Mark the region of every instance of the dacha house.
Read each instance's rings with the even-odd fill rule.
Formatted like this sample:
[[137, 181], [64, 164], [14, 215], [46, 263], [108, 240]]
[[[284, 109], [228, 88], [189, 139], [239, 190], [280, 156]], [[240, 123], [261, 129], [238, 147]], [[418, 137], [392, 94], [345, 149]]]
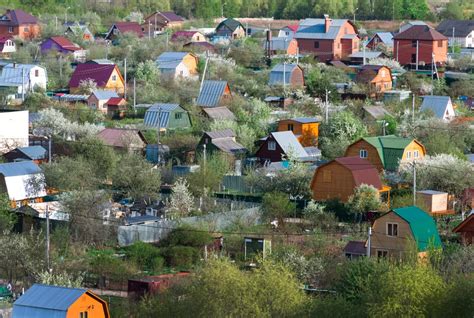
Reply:
[[143, 37], [144, 35], [142, 28], [137, 22], [115, 22], [110, 28], [105, 37], [105, 39], [110, 40], [116, 40], [119, 35], [123, 35], [127, 33], [133, 34], [137, 36], [138, 37]]
[[184, 109], [178, 104], [156, 103], [158, 104], [154, 104], [147, 109], [144, 116], [144, 122], [145, 126], [160, 130], [161, 131], [166, 131], [180, 129], [186, 129], [191, 127], [191, 123], [190, 118], [188, 112]]
[[304, 117], [299, 118], [294, 118], [282, 120], [278, 121], [278, 131], [292, 131], [295, 135], [303, 147], [318, 146], [318, 141], [320, 120], [316, 118]]
[[304, 78], [303, 69], [299, 65], [295, 64], [289, 64], [283, 63], [275, 66], [271, 71], [269, 76], [269, 80], [268, 84], [272, 86], [277, 85], [287, 86], [294, 87], [304, 87]]
[[81, 88], [81, 82], [85, 82], [91, 80], [96, 83], [98, 89], [114, 91], [120, 94], [124, 94], [125, 83], [118, 67], [114, 64], [107, 64], [86, 63], [82, 64], [79, 64], [74, 71], [69, 82], [70, 93], [75, 93], [79, 92]]
[[66, 38], [61, 36], [55, 36], [49, 38], [45, 40], [41, 43], [40, 47], [42, 54], [46, 54], [52, 51], [53, 52], [65, 55], [72, 55], [75, 61], [84, 61], [86, 57], [86, 51]]
[[392, 89], [392, 74], [390, 68], [386, 66], [376, 65], [363, 65], [358, 71], [356, 78], [356, 82], [363, 84], [367, 84], [369, 87], [369, 94], [373, 97], [382, 97], [384, 92]]
[[24, 11], [19, 9], [13, 10], [7, 10], [0, 18], [0, 37], [6, 36], [17, 37], [23, 40], [28, 40], [33, 39], [38, 37], [40, 33], [40, 27], [37, 18], [28, 13]]
[[164, 52], [157, 58], [156, 63], [161, 75], [164, 76], [174, 78], [189, 78], [193, 76], [197, 75], [198, 71], [197, 72], [198, 59], [196, 55], [192, 53], [184, 52]]
[[225, 38], [230, 39], [237, 39], [245, 37], [246, 33], [245, 29], [242, 24], [238, 21], [234, 19], [230, 18], [228, 18], [219, 23], [215, 31], [217, 37]]
[[196, 104], [201, 107], [215, 107], [226, 106], [230, 103], [232, 96], [230, 88], [227, 81], [206, 80], [203, 83], [202, 88], [199, 94]]

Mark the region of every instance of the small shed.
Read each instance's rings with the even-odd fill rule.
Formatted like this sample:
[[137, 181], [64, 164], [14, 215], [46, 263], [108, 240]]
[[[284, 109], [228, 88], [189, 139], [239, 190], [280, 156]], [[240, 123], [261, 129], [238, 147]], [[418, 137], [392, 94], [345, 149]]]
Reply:
[[384, 92], [383, 101], [385, 103], [395, 102], [397, 103], [405, 100], [409, 98], [410, 98], [411, 91], [405, 90], [389, 90]]
[[159, 126], [160, 131], [172, 130], [179, 129], [186, 129], [191, 127], [191, 123], [188, 112], [185, 110], [178, 104], [157, 103], [148, 108], [146, 112], [145, 111], [144, 123], [147, 127], [151, 127], [157, 129]]
[[217, 151], [228, 154], [233, 155], [242, 155], [246, 153], [247, 149], [236, 141], [236, 135], [232, 129], [224, 129], [224, 130], [205, 132], [202, 137], [198, 144], [196, 151], [199, 152], [203, 151], [205, 149], [211, 153]]
[[190, 276], [190, 272], [180, 272], [175, 274], [167, 274], [152, 276], [146, 276], [141, 278], [131, 279], [128, 280], [128, 293], [129, 297], [138, 299], [148, 294], [155, 294], [161, 292], [177, 283], [186, 278]]
[[470, 245], [474, 243], [474, 212], [471, 212], [469, 216], [464, 220], [456, 227], [453, 230], [454, 233], [459, 233], [461, 234], [462, 242], [464, 245]]
[[263, 237], [258, 237], [244, 237], [244, 256], [245, 260], [250, 261], [255, 261], [256, 256], [260, 255], [264, 258], [271, 253], [271, 240], [267, 238]]
[[344, 252], [345, 257], [351, 260], [357, 259], [357, 258], [361, 257], [366, 256], [367, 253], [365, 244], [367, 243], [364, 241], [349, 241], [344, 248], [343, 252]]
[[304, 86], [304, 76], [303, 69], [299, 65], [295, 64], [290, 64], [282, 63], [277, 65], [271, 70], [268, 85], [288, 85], [292, 87]]
[[202, 109], [204, 114], [210, 119], [214, 121], [219, 120], [229, 120], [233, 121], [237, 119], [236, 118], [234, 114], [226, 107], [225, 106], [221, 106], [221, 107], [208, 108], [204, 108]]
[[38, 146], [19, 147], [9, 152], [4, 154], [3, 156], [8, 162], [29, 161], [33, 161], [38, 164], [48, 161], [48, 157], [47, 150], [41, 146], [37, 145]]
[[225, 106], [229, 103], [232, 96], [229, 85], [228, 85], [227, 81], [205, 80], [203, 84], [196, 103], [198, 106], [205, 107], [212, 107]]
[[453, 105], [450, 96], [435, 96], [429, 95], [427, 96], [423, 96], [423, 101], [421, 106], [420, 111], [429, 111], [433, 113], [436, 118], [446, 121], [452, 120], [455, 116]]
[[417, 196], [421, 199], [421, 203], [426, 209], [428, 213], [432, 214], [454, 214], [454, 210], [448, 211], [448, 193], [439, 191], [429, 190], [417, 191]]

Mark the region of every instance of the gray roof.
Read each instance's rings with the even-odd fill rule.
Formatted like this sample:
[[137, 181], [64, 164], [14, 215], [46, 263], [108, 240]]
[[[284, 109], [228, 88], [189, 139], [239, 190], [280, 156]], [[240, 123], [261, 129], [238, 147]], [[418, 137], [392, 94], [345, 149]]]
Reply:
[[288, 47], [292, 40], [292, 38], [284, 37], [276, 37], [271, 39], [270, 47], [272, 50], [279, 51], [285, 51], [289, 48]]
[[450, 100], [451, 100], [449, 96], [423, 96], [423, 101], [420, 110], [422, 111], [431, 110], [437, 118], [444, 118], [444, 116], [448, 107]]
[[321, 150], [317, 147], [312, 146], [308, 147], [304, 147], [305, 151], [307, 152], [308, 156], [313, 157], [320, 157], [321, 155]]
[[227, 85], [227, 81], [206, 80], [203, 84], [202, 89], [197, 100], [197, 105], [205, 107], [214, 107], [219, 106], [220, 100], [224, 93]]
[[160, 119], [160, 128], [168, 128], [169, 123], [170, 113], [176, 110], [180, 110], [184, 112], [186, 111], [177, 104], [173, 104], [159, 103], [153, 105], [147, 109], [146, 113], [145, 111], [144, 122], [145, 126], [158, 127], [158, 119]]
[[6, 177], [11, 177], [29, 175], [33, 174], [42, 173], [42, 171], [39, 166], [32, 161], [24, 161], [20, 162], [4, 163], [0, 164], [0, 174]]
[[363, 108], [369, 115], [378, 120], [384, 118], [386, 115], [391, 116], [391, 114], [382, 106], [364, 106]]
[[280, 147], [281, 147], [285, 154], [291, 153], [298, 158], [305, 158], [309, 156], [303, 147], [297, 139], [293, 132], [289, 131], [284, 131], [280, 132], [272, 132], [271, 134]]
[[434, 190], [422, 190], [420, 191], [416, 191], [419, 193], [433, 195], [442, 194], [446, 194], [448, 193]]
[[151, 222], [155, 222], [160, 220], [160, 218], [155, 216], [147, 215], [139, 215], [141, 216], [136, 216], [132, 217], [130, 216], [125, 218], [125, 223], [128, 225], [139, 225], [140, 223]]
[[[28, 83], [29, 73], [32, 68], [37, 67], [42, 67], [37, 65], [31, 64], [8, 64], [4, 66], [0, 75], [0, 82], [2, 86], [11, 86], [22, 85], [22, 82], [26, 84]], [[24, 74], [23, 72], [24, 69]]]
[[34, 284], [31, 288], [26, 291], [13, 305], [13, 318], [29, 317], [34, 318], [59, 318], [66, 317], [69, 307], [81, 297], [88, 290], [79, 288], [70, 288], [38, 284]]
[[157, 58], [156, 62], [158, 66], [159, 69], [174, 69], [182, 62], [184, 57], [190, 53], [186, 52], [164, 52]]
[[372, 37], [378, 36], [383, 44], [387, 45], [388, 46], [393, 46], [394, 41], [393, 40], [393, 34], [390, 32], [378, 32]]
[[238, 143], [232, 138], [221, 138], [217, 139], [212, 139], [212, 144], [222, 151], [229, 153], [235, 154], [236, 153], [243, 153], [247, 151], [245, 147], [242, 145]]
[[236, 136], [233, 130], [231, 129], [223, 129], [225, 130], [221, 130], [215, 131], [205, 132], [211, 139], [228, 138], [232, 138]]
[[227, 107], [223, 106], [221, 107], [207, 108], [203, 108], [203, 112], [210, 118], [214, 120], [235, 120], [236, 118], [232, 112], [227, 108]]
[[295, 38], [304, 39], [335, 39], [341, 28], [348, 20], [346, 19], [332, 19], [328, 32], [325, 32], [325, 19], [317, 19], [309, 18], [300, 22], [298, 29], [295, 35]]
[[283, 63], [276, 65], [271, 71], [269, 76], [269, 80], [268, 84], [271, 85], [277, 85], [290, 84], [291, 74], [296, 67], [297, 69], [298, 65], [296, 64], [284, 64]]
[[465, 37], [469, 35], [474, 29], [474, 20], [444, 20], [437, 26], [436, 30], [442, 34], [448, 37], [452, 37], [454, 32], [454, 37]]
[[115, 98], [120, 96], [116, 93], [118, 92], [107, 90], [94, 90], [91, 94], [91, 95], [95, 95], [99, 100], [108, 100], [111, 98]]
[[310, 123], [319, 122], [321, 121], [317, 118], [313, 117], [298, 117], [294, 118], [291, 118], [289, 119], [300, 123]]
[[366, 51], [365, 53], [363, 52], [356, 52], [348, 56], [351, 58], [358, 58], [362, 59], [364, 57], [364, 53], [366, 59], [371, 59], [380, 57], [384, 55], [386, 55], [382, 52], [374, 52]]
[[21, 152], [27, 156], [32, 160], [37, 160], [44, 159], [47, 157], [46, 153], [47, 153], [46, 149], [41, 146], [38, 145], [36, 146], [21, 147], [16, 149]]

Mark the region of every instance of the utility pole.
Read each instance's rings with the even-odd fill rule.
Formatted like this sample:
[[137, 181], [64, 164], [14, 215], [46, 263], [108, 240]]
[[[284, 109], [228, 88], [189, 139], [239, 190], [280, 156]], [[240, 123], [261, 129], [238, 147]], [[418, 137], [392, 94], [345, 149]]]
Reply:
[[154, 31], [153, 35], [154, 39], [156, 37], [157, 21], [157, 15], [155, 12], [154, 17]]
[[203, 82], [204, 82], [207, 70], [208, 62], [209, 60], [208, 51], [206, 51], [206, 58], [205, 65], [201, 81], [200, 85], [199, 94], [201, 91], [203, 86]]
[[416, 160], [414, 160], [413, 163], [413, 205], [416, 206]]
[[285, 94], [286, 84], [286, 59], [283, 63], [283, 88]]
[[62, 55], [60, 55], [59, 58], [59, 75], [62, 82]]
[[124, 98], [127, 99], [127, 58], [125, 58], [124, 61], [124, 85], [125, 83], [124, 88]]
[[433, 95], [434, 88], [433, 84], [434, 80], [434, 66], [433, 68], [434, 62], [434, 53], [432, 53], [431, 66], [431, 85], [432, 83], [431, 95]]
[[166, 39], [166, 50], [168, 50], [169, 40], [169, 35], [167, 31], [165, 29]]
[[383, 136], [387, 135], [386, 134], [386, 121], [384, 120], [382, 120], [382, 124]]
[[399, 62], [398, 55], [399, 57], [399, 41], [397, 41], [396, 44], [396, 61]]
[[452, 53], [454, 53], [455, 36], [455, 27], [453, 27], [452, 36]]
[[329, 105], [328, 96], [331, 92], [326, 89], [325, 92], [325, 120], [327, 124], [328, 121], [328, 109]]
[[299, 62], [299, 47], [297, 47], [296, 50], [296, 63], [298, 66]]
[[366, 57], [365, 51], [366, 53], [365, 45], [365, 41], [362, 42], [363, 48], [363, 65], [366, 65], [366, 60], [365, 55]]
[[148, 27], [149, 25], [148, 35], [148, 39], [151, 40], [151, 23], [149, 20]]
[[161, 106], [158, 111], [158, 121], [157, 138], [157, 157], [158, 165], [161, 162], [159, 146], [160, 144], [160, 139], [161, 121], [161, 112], [162, 114]]
[[52, 135], [49, 135], [48, 138], [48, 164], [51, 165], [52, 161]]
[[419, 40], [417, 40], [416, 43], [416, 70], [418, 70], [419, 64]]
[[413, 92], [412, 97], [412, 122], [414, 122], [415, 118], [415, 95]]
[[366, 256], [369, 257], [371, 256], [371, 241], [372, 229], [369, 225], [368, 232], [368, 237], [366, 251]]
[[55, 28], [56, 32], [58, 28], [58, 19], [56, 15], [55, 16]]
[[25, 80], [24, 82], [25, 74], [25, 70], [26, 69], [22, 68], [22, 102], [24, 102], [25, 98]]
[[136, 113], [136, 80], [134, 76], [133, 83], [133, 105], [134, 113]]
[[50, 272], [50, 227], [49, 210], [49, 206], [47, 203], [46, 208], [46, 256], [47, 270], [49, 274]]

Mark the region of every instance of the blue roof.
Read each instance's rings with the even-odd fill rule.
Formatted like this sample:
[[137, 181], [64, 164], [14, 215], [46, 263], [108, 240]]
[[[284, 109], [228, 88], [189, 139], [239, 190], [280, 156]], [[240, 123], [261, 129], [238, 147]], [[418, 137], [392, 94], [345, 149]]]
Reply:
[[103, 90], [95, 90], [91, 93], [94, 95], [100, 100], [108, 100], [111, 98], [115, 98], [120, 96], [115, 91]]
[[339, 33], [340, 29], [348, 20], [344, 19], [332, 19], [330, 25], [328, 32], [325, 31], [325, 19], [317, 19], [309, 18], [300, 22], [298, 29], [295, 35], [295, 38], [304, 39], [335, 39]]
[[5, 177], [10, 177], [28, 175], [34, 174], [41, 173], [42, 171], [39, 166], [32, 161], [21, 161], [23, 162], [18, 162], [6, 163], [0, 164], [0, 174], [4, 176]]
[[224, 81], [206, 80], [203, 84], [202, 89], [197, 100], [197, 105], [205, 107], [215, 107], [219, 106], [220, 100], [224, 93], [228, 82]]
[[[30, 70], [35, 67], [40, 67], [42, 66], [31, 64], [8, 64], [4, 66], [0, 75], [0, 82], [2, 86], [13, 86], [17, 85], [28, 84], [29, 74]], [[23, 72], [24, 69], [24, 74]]]
[[393, 46], [393, 34], [390, 32], [377, 32], [376, 34], [384, 44], [389, 46]]
[[[175, 110], [179, 110], [184, 111], [178, 104], [173, 104], [159, 103], [153, 105], [147, 109], [144, 118], [144, 124], [147, 126], [158, 127], [158, 119], [160, 119], [160, 128], [168, 128], [169, 123], [170, 113]], [[161, 110], [161, 115], [160, 113]]]
[[184, 57], [190, 53], [186, 52], [164, 52], [158, 57], [156, 61], [155, 61], [160, 69], [174, 69], [182, 62]]
[[41, 146], [37, 145], [39, 146], [33, 146], [17, 148], [18, 150], [30, 158], [30, 159], [35, 160], [45, 159], [47, 157], [46, 153], [46, 149]]
[[70, 288], [38, 284], [34, 284], [31, 288], [26, 291], [13, 305], [13, 313], [12, 318], [62, 318], [67, 316], [67, 311], [71, 305], [79, 299], [88, 290], [77, 288]]
[[430, 110], [434, 113], [435, 117], [442, 119], [444, 116], [446, 112], [449, 105], [450, 100], [450, 96], [423, 96], [423, 101], [420, 110], [423, 111]]
[[298, 67], [298, 65], [296, 64], [278, 64], [271, 70], [269, 78], [269, 85], [288, 84], [290, 83], [291, 75], [294, 69]]

